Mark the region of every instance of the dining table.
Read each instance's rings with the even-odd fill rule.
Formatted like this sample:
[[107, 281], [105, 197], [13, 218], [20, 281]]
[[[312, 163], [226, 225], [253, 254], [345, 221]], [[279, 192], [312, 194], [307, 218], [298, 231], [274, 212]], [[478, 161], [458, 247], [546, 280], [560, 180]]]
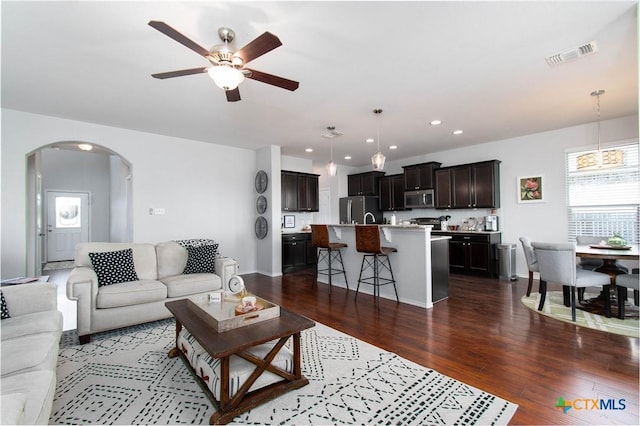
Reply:
[[[610, 290], [611, 292], [611, 311], [615, 312], [614, 308], [619, 303], [624, 303], [627, 301], [618, 301], [615, 282], [616, 276], [627, 272], [619, 267], [617, 260], [623, 260], [636, 261], [640, 260], [640, 254], [638, 244], [623, 246], [612, 246], [597, 244], [590, 245], [576, 245], [576, 256], [582, 259], [601, 259], [604, 263], [593, 271], [604, 273], [610, 276], [611, 282]], [[580, 304], [581, 309], [604, 316], [605, 308], [604, 298], [601, 293], [598, 297], [583, 301]], [[625, 318], [638, 318], [640, 315], [638, 307], [628, 303], [625, 306]]]

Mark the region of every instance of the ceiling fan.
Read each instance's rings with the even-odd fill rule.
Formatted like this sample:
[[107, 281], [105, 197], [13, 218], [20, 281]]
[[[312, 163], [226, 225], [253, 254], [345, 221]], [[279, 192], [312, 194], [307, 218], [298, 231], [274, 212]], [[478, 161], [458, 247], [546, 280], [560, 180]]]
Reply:
[[235, 52], [229, 48], [229, 43], [234, 40], [235, 34], [231, 29], [223, 27], [218, 29], [218, 35], [224, 44], [213, 46], [209, 51], [162, 21], [151, 21], [147, 24], [204, 57], [210, 62], [212, 66], [195, 68], [152, 74], [154, 78], [163, 79], [203, 73], [207, 72], [217, 85], [224, 90], [228, 101], [233, 102], [241, 100], [238, 85], [246, 78], [272, 85], [292, 91], [296, 90], [299, 86], [298, 82], [245, 67], [247, 63], [282, 45], [278, 37], [268, 32], [264, 33]]

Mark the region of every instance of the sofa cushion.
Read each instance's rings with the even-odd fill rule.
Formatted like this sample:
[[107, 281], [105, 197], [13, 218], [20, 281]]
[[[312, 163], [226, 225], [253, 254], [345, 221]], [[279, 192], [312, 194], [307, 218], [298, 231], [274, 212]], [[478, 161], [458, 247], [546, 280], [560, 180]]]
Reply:
[[[55, 369], [50, 371], [36, 371], [24, 373], [9, 377], [2, 377], [2, 424], [15, 424], [12, 422], [5, 423], [5, 410], [9, 410], [14, 417], [20, 409], [20, 405], [23, 404], [23, 415], [22, 424], [49, 424], [49, 418], [51, 414], [56, 382]], [[9, 408], [9, 406], [5, 405], [5, 399], [7, 404], [18, 404], [18, 406]], [[19, 397], [9, 395], [15, 395], [20, 394], [24, 395], [24, 401]]]
[[136, 273], [140, 280], [153, 280], [157, 279], [157, 270], [158, 268], [156, 256], [156, 249], [154, 244], [146, 243], [125, 243], [103, 242], [89, 242], [87, 243], [78, 243], [76, 246], [76, 252], [74, 260], [76, 267], [92, 267], [91, 259], [89, 257], [89, 253], [106, 252], [128, 249], [132, 250]]
[[186, 247], [188, 258], [183, 274], [211, 273], [215, 273], [215, 261], [217, 254], [218, 244], [208, 245], [194, 247]]
[[[195, 369], [197, 374], [202, 378], [217, 400], [220, 401], [220, 380], [221, 376], [220, 367], [220, 359], [213, 358], [206, 353], [198, 357], [197, 364]], [[229, 389], [230, 397], [234, 395], [254, 371], [257, 366], [235, 355], [231, 355], [229, 363], [230, 374], [229, 381]], [[290, 373], [293, 373], [293, 353], [283, 346], [270, 364]], [[258, 378], [251, 387], [250, 391], [256, 390], [268, 385], [281, 381], [283, 378], [275, 374], [265, 370]], [[275, 345], [274, 343], [265, 343], [246, 350], [259, 358], [264, 359], [268, 353]]]
[[[10, 318], [2, 322], [1, 337], [3, 344], [7, 340], [22, 336], [31, 335], [41, 333], [54, 333], [60, 336], [63, 324], [62, 313], [57, 311], [47, 311], [28, 314]], [[7, 344], [12, 344], [8, 342]]]
[[3, 320], [9, 318], [10, 318], [10, 316], [7, 304], [5, 299], [4, 294], [1, 290], [0, 292], [1, 302], [1, 319]]
[[39, 334], [29, 335], [3, 341], [1, 351], [1, 370], [3, 393], [5, 376], [33, 370], [40, 370], [47, 369], [55, 371], [59, 346], [59, 334], [55, 333], [41, 333]]
[[100, 287], [97, 296], [97, 308], [110, 308], [134, 305], [157, 301], [167, 298], [167, 288], [163, 283], [153, 280], [142, 280], [136, 281], [121, 283]]
[[12, 393], [8, 394], [2, 394], [1, 399], [0, 424], [5, 425], [13, 425], [24, 424], [24, 418], [27, 395], [23, 393]]
[[138, 279], [135, 269], [132, 250], [130, 248], [124, 250], [105, 252], [91, 252], [89, 255], [94, 270], [98, 278], [98, 287], [126, 282], [137, 281]]
[[162, 280], [167, 277], [178, 275], [182, 274], [186, 265], [188, 255], [186, 249], [173, 240], [168, 242], [163, 242], [156, 245], [158, 275], [158, 279]]
[[222, 287], [222, 280], [218, 275], [212, 274], [190, 274], [186, 275], [178, 275], [171, 277], [167, 277], [160, 280], [166, 285], [167, 291], [167, 297], [171, 298], [180, 297], [211, 291], [220, 290]]

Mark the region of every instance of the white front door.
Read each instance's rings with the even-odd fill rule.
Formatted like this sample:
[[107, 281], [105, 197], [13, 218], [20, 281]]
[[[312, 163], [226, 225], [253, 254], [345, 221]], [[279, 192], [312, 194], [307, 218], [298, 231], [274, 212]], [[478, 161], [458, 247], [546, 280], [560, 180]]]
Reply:
[[47, 262], [70, 260], [74, 259], [76, 243], [89, 241], [89, 192], [69, 192], [47, 191]]

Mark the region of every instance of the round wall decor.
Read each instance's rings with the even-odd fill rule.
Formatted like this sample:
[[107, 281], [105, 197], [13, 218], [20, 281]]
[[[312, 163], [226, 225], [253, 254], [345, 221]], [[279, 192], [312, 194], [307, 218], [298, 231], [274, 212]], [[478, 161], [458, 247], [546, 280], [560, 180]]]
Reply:
[[267, 200], [265, 196], [263, 195], [259, 195], [256, 202], [256, 209], [259, 214], [264, 214], [267, 208]]
[[256, 219], [255, 224], [255, 234], [258, 239], [264, 239], [266, 236], [268, 232], [268, 223], [266, 219], [262, 216], [260, 216]]
[[262, 193], [266, 191], [268, 184], [268, 177], [267, 173], [263, 170], [259, 170], [261, 171], [258, 171], [255, 177], [255, 188], [257, 192], [261, 194]]

